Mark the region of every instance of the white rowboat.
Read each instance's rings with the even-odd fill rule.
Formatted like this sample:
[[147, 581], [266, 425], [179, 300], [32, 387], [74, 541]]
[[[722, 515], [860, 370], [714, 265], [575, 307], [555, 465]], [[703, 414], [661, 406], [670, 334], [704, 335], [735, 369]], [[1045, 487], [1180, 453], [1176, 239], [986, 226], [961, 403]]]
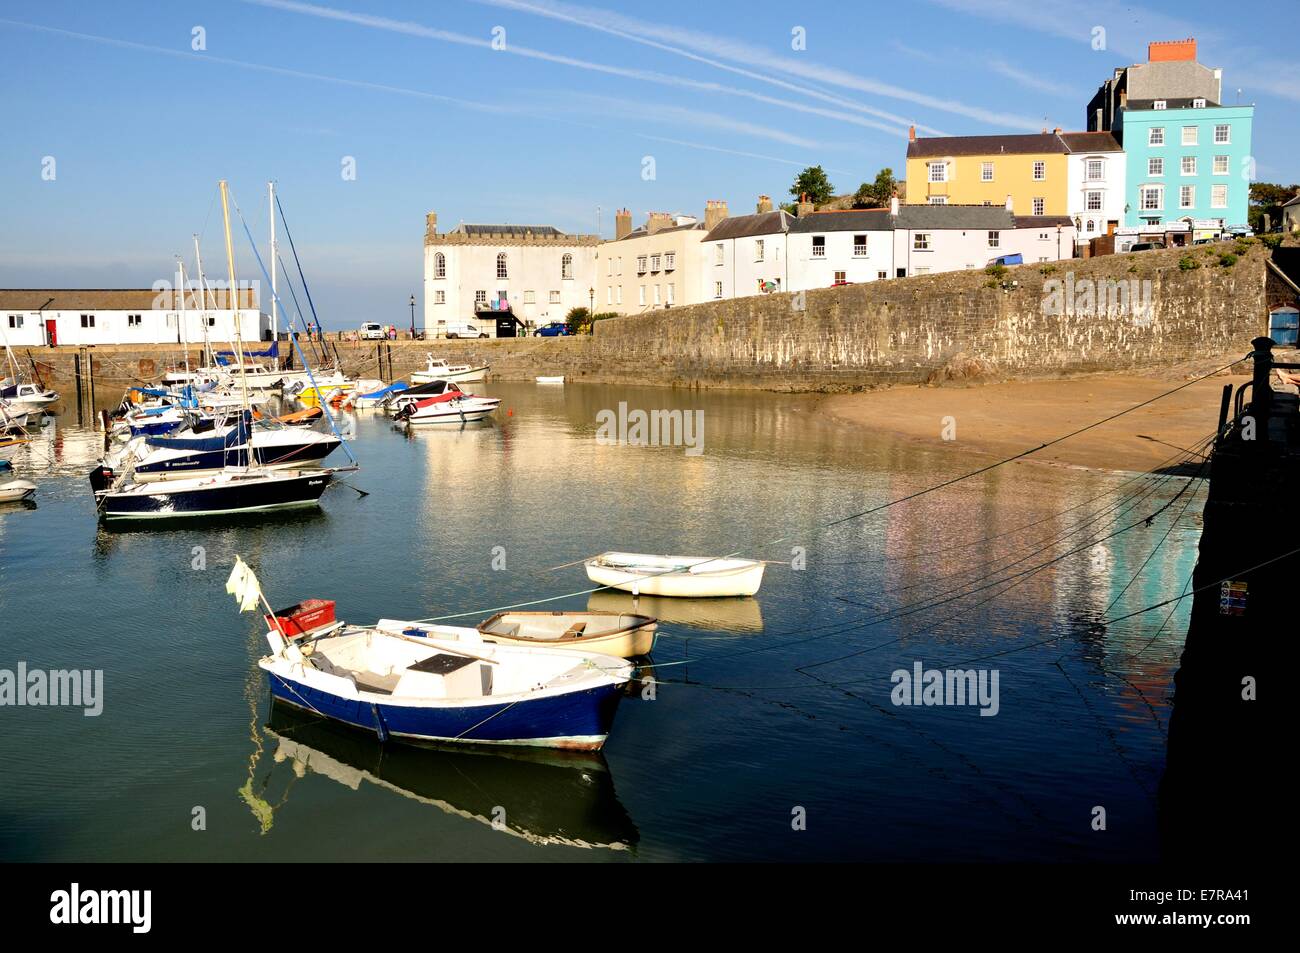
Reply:
[[0, 485], [0, 503], [16, 502], [28, 499], [34, 496], [37, 486], [27, 481], [17, 480]]
[[621, 552], [608, 552], [584, 561], [589, 580], [598, 584], [638, 594], [691, 598], [745, 596], [753, 595], [760, 589], [764, 568], [762, 561], [729, 558], [674, 556], [660, 556]]

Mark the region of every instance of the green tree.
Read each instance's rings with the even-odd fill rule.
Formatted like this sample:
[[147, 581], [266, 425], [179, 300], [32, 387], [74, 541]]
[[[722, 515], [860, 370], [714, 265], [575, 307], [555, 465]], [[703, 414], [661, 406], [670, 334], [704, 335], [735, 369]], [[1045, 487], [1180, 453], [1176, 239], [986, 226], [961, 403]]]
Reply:
[[566, 316], [566, 321], [570, 334], [588, 333], [590, 329], [591, 317], [588, 307], [578, 306], [571, 309]]
[[834, 195], [834, 188], [822, 167], [819, 165], [806, 168], [798, 175], [790, 189], [790, 194], [797, 199], [802, 195], [807, 195], [808, 200], [817, 205], [827, 203]]
[[1249, 186], [1249, 195], [1248, 224], [1255, 232], [1263, 229], [1263, 218], [1267, 213], [1271, 225], [1277, 225], [1282, 219], [1281, 206], [1300, 193], [1300, 185], [1294, 184], [1287, 186], [1275, 183], [1254, 182]]
[[862, 184], [855, 193], [853, 207], [861, 209], [887, 207], [898, 185], [891, 168], [886, 167], [879, 171], [873, 182]]

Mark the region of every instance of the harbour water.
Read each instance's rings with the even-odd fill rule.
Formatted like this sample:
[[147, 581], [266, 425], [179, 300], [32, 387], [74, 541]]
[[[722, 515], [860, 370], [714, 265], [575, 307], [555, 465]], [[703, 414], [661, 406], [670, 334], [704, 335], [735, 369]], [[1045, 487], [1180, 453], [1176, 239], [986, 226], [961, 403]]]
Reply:
[[[504, 398], [495, 420], [482, 427], [400, 430], [376, 413], [345, 414], [363, 470], [327, 493], [320, 512], [120, 529], [97, 523], [87, 477], [103, 438], [66, 410], [14, 463], [18, 476], [38, 482], [37, 506], [0, 508], [0, 668], [103, 670], [103, 713], [91, 718], [75, 707], [0, 707], [0, 856], [7, 860], [673, 860], [1153, 860], [1158, 856], [1155, 797], [1164, 763], [1171, 682], [1186, 629], [1187, 605], [1096, 625], [1179, 593], [1192, 574], [1202, 493], [1178, 473], [1149, 478], [1017, 463], [859, 519], [827, 525], [956, 475], [984, 461], [936, 447], [869, 436], [819, 416], [810, 397], [597, 386], [490, 383], [473, 389]], [[267, 649], [257, 615], [240, 615], [223, 586], [236, 553], [253, 565], [274, 605], [329, 597], [347, 620], [457, 616], [472, 625], [502, 606], [571, 593], [537, 608], [632, 608], [631, 595], [590, 593], [582, 567], [552, 568], [608, 549], [704, 555], [737, 552], [773, 561], [754, 600], [640, 600], [664, 621], [652, 661], [622, 703], [603, 756], [407, 749], [271, 707], [257, 659]], [[597, 441], [599, 412], [628, 407], [703, 410], [703, 452]], [[997, 677], [996, 705], [895, 705], [893, 672], [971, 668]], [[1173, 502], [1153, 523], [1089, 544]]]

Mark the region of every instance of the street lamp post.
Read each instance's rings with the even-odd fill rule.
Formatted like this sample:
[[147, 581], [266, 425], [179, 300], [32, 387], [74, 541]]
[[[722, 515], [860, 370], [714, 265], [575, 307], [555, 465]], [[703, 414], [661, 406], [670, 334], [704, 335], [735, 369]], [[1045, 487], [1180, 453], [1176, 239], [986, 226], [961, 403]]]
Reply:
[[414, 295], [412, 294], [409, 299], [409, 303], [411, 314], [411, 336], [412, 340], [415, 340], [416, 329], [415, 326], [415, 310], [416, 300]]

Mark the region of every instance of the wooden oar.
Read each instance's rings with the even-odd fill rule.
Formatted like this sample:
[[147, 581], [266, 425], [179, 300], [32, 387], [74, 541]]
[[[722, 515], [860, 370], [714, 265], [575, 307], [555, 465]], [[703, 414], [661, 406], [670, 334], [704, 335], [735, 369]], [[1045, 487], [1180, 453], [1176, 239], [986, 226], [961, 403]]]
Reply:
[[[434, 647], [451, 653], [461, 655], [491, 664], [499, 664], [499, 660], [478, 655], [464, 650], [448, 648], [439, 639], [439, 644]], [[405, 641], [426, 646], [430, 646], [430, 639], [419, 639], [376, 627], [374, 631]]]

